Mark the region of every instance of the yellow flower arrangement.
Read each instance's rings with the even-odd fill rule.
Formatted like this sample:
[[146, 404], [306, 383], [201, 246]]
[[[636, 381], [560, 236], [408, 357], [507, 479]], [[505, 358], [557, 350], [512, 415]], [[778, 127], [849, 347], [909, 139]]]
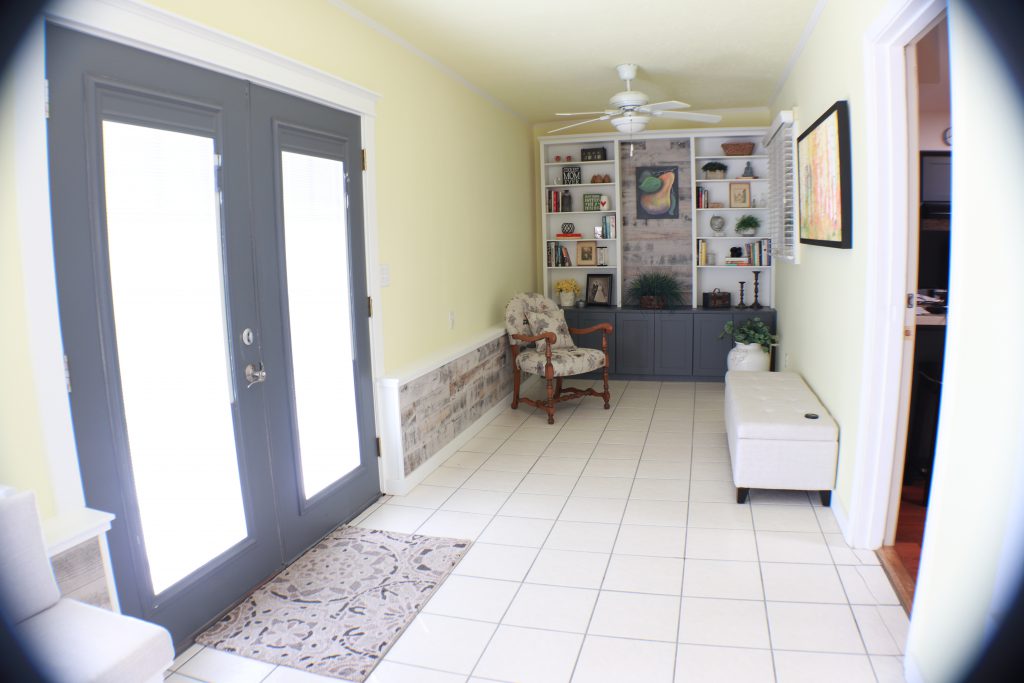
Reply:
[[573, 292], [576, 296], [580, 295], [581, 291], [579, 283], [574, 279], [562, 279], [555, 283], [554, 287], [557, 292]]

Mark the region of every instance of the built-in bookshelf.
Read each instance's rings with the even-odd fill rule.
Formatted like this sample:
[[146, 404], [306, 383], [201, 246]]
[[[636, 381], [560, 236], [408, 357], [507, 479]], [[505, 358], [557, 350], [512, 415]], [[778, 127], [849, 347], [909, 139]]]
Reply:
[[545, 294], [555, 300], [559, 300], [553, 286], [561, 279], [575, 279], [584, 292], [588, 273], [613, 275], [612, 305], [619, 305], [621, 288], [619, 265], [621, 261], [618, 160], [617, 156], [618, 142], [611, 139], [599, 139], [592, 136], [575, 136], [540, 141], [542, 252]]
[[[745, 304], [753, 303], [753, 271], [759, 271], [759, 303], [768, 307], [774, 304], [774, 279], [768, 221], [769, 159], [762, 142], [765, 130], [758, 128], [655, 131], [634, 135], [633, 139], [689, 139], [691, 159], [689, 181], [692, 195], [688, 218], [693, 222], [689, 254], [679, 254], [692, 264], [692, 300], [685, 302], [695, 308], [702, 304], [704, 293], [717, 289], [731, 294], [732, 305], [739, 303], [740, 281], [744, 282]], [[608, 135], [552, 136], [540, 139], [540, 214], [544, 294], [557, 301], [554, 283], [565, 278], [575, 279], [584, 291], [588, 273], [612, 275], [612, 306], [622, 306], [623, 277], [622, 214], [622, 186], [634, 180], [621, 177], [620, 145], [628, 136], [613, 134]], [[737, 233], [735, 224], [745, 216], [753, 216], [760, 223], [753, 235]], [[747, 142], [750, 151], [727, 154], [722, 145]], [[584, 161], [584, 150], [603, 150], [601, 158], [588, 158]], [[702, 170], [712, 162], [715, 173]]]

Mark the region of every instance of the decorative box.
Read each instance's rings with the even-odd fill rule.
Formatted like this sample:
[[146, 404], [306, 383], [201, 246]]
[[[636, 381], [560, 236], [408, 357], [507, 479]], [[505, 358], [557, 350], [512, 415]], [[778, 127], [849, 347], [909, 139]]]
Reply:
[[607, 160], [607, 152], [605, 148], [601, 147], [602, 148], [587, 148], [581, 149], [581, 161], [603, 161]]
[[703, 307], [708, 309], [717, 308], [729, 308], [731, 305], [731, 294], [728, 292], [723, 292], [717, 288], [710, 292], [703, 292]]

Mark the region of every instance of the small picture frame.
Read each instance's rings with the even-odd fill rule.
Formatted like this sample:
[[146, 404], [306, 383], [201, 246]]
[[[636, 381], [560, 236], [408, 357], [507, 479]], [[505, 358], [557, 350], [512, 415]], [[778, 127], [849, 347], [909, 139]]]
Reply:
[[585, 148], [581, 149], [581, 161], [603, 161], [607, 160], [607, 152], [605, 148], [601, 147], [599, 148]]
[[751, 208], [750, 182], [731, 182], [729, 185], [729, 204], [730, 208]]
[[600, 194], [587, 193], [583, 195], [583, 210], [588, 212], [591, 211], [600, 211]]
[[568, 185], [577, 184], [581, 184], [582, 180], [581, 166], [563, 166], [561, 170], [562, 172], [562, 184]]
[[577, 266], [593, 266], [597, 264], [595, 248], [597, 244], [593, 241], [582, 241], [577, 244]]
[[612, 299], [612, 285], [613, 279], [611, 274], [587, 274], [586, 295], [586, 301], [587, 305], [603, 306], [610, 306]]

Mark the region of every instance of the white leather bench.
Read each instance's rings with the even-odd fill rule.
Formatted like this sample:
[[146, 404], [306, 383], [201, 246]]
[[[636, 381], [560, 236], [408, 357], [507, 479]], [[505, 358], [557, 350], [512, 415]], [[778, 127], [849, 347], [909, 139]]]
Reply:
[[830, 505], [831, 492], [835, 484], [838, 447], [838, 428], [831, 416], [799, 375], [791, 372], [767, 372], [729, 371], [725, 380], [725, 419], [734, 483], [737, 488], [737, 503], [744, 503], [750, 488], [802, 490], [819, 490], [822, 504]]

